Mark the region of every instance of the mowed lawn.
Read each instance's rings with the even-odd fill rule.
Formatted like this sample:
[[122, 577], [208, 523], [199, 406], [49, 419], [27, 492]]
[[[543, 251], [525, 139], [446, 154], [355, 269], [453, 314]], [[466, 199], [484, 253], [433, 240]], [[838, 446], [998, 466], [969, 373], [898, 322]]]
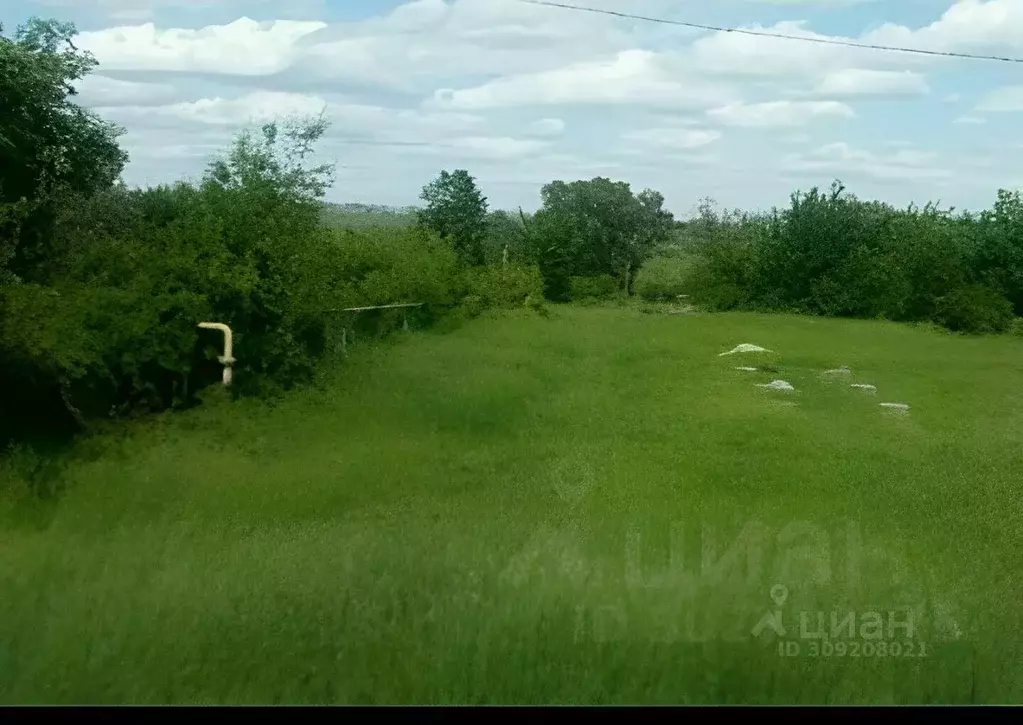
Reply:
[[[522, 312], [483, 317], [451, 333], [417, 332], [358, 350], [314, 388], [292, 393], [276, 404], [224, 403], [135, 424], [127, 436], [82, 442], [64, 475], [65, 491], [55, 503], [27, 503], [8, 483], [0, 507], [0, 702], [19, 703], [989, 703], [1023, 701], [1023, 339], [965, 338], [893, 324], [745, 314], [667, 315], [609, 308], [557, 308], [550, 320]], [[818, 613], [856, 616], [855, 636], [814, 641]], [[736, 371], [735, 366], [759, 364], [757, 355], [718, 357], [741, 342], [770, 347], [777, 374]], [[783, 642], [770, 628], [753, 637], [758, 621], [777, 610], [787, 631]], [[885, 614], [883, 640], [872, 639], [859, 628], [875, 611]], [[779, 378], [793, 383], [796, 393], [774, 393], [754, 386]], [[908, 416], [884, 412], [880, 402], [909, 403]], [[822, 378], [821, 371], [846, 365], [853, 376]], [[877, 395], [849, 388], [851, 382], [877, 385]], [[889, 611], [913, 630], [888, 625]], [[812, 626], [800, 633], [800, 611]]]

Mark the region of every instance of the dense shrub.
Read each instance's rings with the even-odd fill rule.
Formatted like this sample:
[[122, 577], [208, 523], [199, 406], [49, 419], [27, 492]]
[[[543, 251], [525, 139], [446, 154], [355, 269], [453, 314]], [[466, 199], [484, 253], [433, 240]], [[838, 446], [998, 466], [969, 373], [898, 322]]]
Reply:
[[576, 276], [570, 278], [570, 295], [572, 301], [591, 301], [606, 300], [611, 298], [619, 291], [619, 282], [609, 274], [587, 276]]
[[1006, 303], [1012, 311], [1017, 291], [1023, 305], [1023, 205], [1017, 194], [1001, 193], [993, 211], [977, 215], [958, 214], [932, 206], [898, 209], [882, 203], [859, 201], [836, 182], [829, 192], [812, 191], [794, 194], [789, 208], [757, 216], [726, 215], [716, 219], [704, 208], [700, 222], [699, 261], [690, 269], [688, 295], [712, 309], [784, 310], [826, 315], [936, 322], [957, 331], [988, 332], [1007, 329]]
[[1012, 303], [1000, 293], [984, 285], [971, 285], [953, 291], [939, 302], [935, 317], [937, 322], [954, 331], [972, 333], [999, 333], [1009, 331], [1014, 319]]
[[543, 297], [543, 280], [538, 267], [513, 264], [504, 264], [473, 269], [468, 271], [468, 295], [478, 298], [484, 308], [512, 308], [521, 307], [530, 296]]
[[656, 256], [647, 261], [640, 270], [635, 283], [636, 293], [645, 301], [657, 301], [674, 300], [688, 292], [687, 288], [698, 260], [690, 255], [673, 254]]
[[[702, 246], [699, 257], [690, 262], [687, 287], [690, 298], [708, 309], [722, 311], [748, 308], [757, 287], [756, 270], [756, 243], [740, 234], [724, 233], [719, 237], [707, 242]], [[759, 305], [766, 309], [780, 309], [784, 306], [768, 292], [759, 298]]]

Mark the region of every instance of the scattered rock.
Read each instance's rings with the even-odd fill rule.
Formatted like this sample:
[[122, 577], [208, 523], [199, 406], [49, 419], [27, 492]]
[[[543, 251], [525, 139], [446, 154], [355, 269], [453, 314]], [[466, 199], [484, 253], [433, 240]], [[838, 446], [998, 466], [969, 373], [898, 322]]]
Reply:
[[735, 369], [740, 371], [753, 372], [758, 372], [759, 370], [758, 368], [754, 367], [736, 367]]
[[719, 356], [725, 356], [740, 353], [750, 353], [771, 352], [771, 351], [755, 345], [745, 343], [739, 345], [731, 351], [719, 354]]
[[908, 412], [910, 408], [909, 404], [893, 403], [881, 403], [880, 406], [886, 409], [891, 410], [894, 412]]
[[867, 392], [876, 393], [877, 391], [876, 386], [867, 384], [853, 384], [849, 386], [855, 389], [859, 389]]
[[776, 380], [767, 384], [759, 384], [756, 386], [765, 389], [778, 391], [791, 392], [795, 390], [793, 386], [789, 382], [781, 380]]
[[825, 371], [824, 375], [850, 375], [852, 372], [850, 368], [844, 366], [839, 368]]

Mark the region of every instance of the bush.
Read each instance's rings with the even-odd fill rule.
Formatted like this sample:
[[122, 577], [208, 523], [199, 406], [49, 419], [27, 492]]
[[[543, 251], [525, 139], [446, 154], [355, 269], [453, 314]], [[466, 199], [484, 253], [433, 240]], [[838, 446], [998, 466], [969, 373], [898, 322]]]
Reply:
[[1005, 330], [1008, 324], [1005, 301], [1016, 311], [1023, 303], [1015, 304], [1017, 290], [1023, 289], [1023, 256], [1016, 251], [1023, 236], [1023, 205], [1018, 196], [1001, 191], [993, 212], [954, 215], [933, 205], [898, 209], [882, 203], [860, 201], [837, 182], [829, 192], [794, 193], [789, 208], [757, 216], [725, 215], [720, 218], [705, 210], [704, 236], [698, 248], [699, 261], [690, 269], [687, 284], [691, 299], [713, 309], [752, 309], [936, 323], [961, 332], [989, 332]]
[[571, 277], [569, 282], [570, 296], [573, 301], [589, 301], [610, 299], [618, 292], [619, 286], [617, 280], [609, 274]]
[[647, 261], [641, 269], [635, 283], [636, 292], [645, 301], [672, 301], [683, 295], [688, 293], [688, 288], [697, 260], [690, 255], [673, 254], [669, 256], [658, 256]]
[[939, 302], [936, 316], [938, 322], [953, 331], [978, 334], [1007, 332], [1014, 322], [1013, 304], [997, 291], [983, 285], [972, 285], [953, 292]]
[[460, 306], [465, 317], [469, 319], [473, 319], [480, 316], [487, 308], [486, 302], [480, 295], [470, 294], [463, 299]]
[[501, 264], [471, 269], [467, 272], [469, 294], [478, 297], [484, 308], [500, 308], [509, 309], [521, 307], [530, 296], [543, 297], [544, 284], [538, 267], [513, 264]]
[[[701, 256], [690, 263], [687, 286], [690, 300], [712, 310], [724, 311], [754, 307], [756, 261], [754, 245], [728, 235], [706, 243]], [[769, 309], [774, 306], [770, 297], [766, 295], [759, 300], [760, 305]]]

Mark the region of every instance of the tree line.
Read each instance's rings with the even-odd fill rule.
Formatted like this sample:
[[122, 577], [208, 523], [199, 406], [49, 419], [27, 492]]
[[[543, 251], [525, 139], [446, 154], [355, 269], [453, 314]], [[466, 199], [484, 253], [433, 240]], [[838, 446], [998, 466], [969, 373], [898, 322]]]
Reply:
[[698, 218], [686, 224], [679, 240], [653, 267], [663, 286], [653, 294], [679, 292], [711, 309], [780, 311], [819, 315], [933, 323], [961, 333], [1005, 333], [1023, 313], [1023, 202], [1018, 191], [1000, 190], [991, 209], [974, 212], [945, 209], [933, 203], [898, 208], [882, 202], [860, 200], [837, 181], [826, 191], [818, 188], [792, 194], [788, 207], [758, 214], [718, 212], [706, 205]]

